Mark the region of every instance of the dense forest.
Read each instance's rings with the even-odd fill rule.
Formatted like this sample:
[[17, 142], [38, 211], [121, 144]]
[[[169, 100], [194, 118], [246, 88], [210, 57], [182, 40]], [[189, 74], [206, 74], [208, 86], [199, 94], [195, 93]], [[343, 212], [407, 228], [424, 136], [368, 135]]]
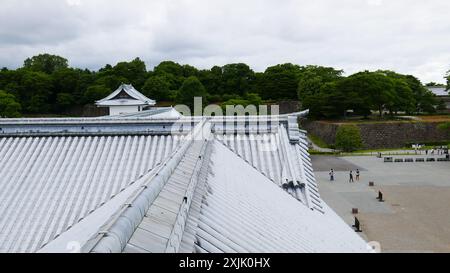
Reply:
[[[391, 114], [402, 112], [410, 114], [423, 112], [432, 113], [442, 107], [442, 103], [415, 77], [410, 75], [403, 75], [390, 71], [361, 72], [345, 77], [342, 70], [329, 67], [313, 66], [301, 66], [289, 63], [269, 67], [263, 72], [255, 72], [247, 65], [243, 63], [228, 64], [223, 66], [215, 66], [210, 69], [198, 69], [189, 65], [183, 65], [170, 61], [163, 61], [151, 71], [147, 70], [145, 63], [138, 58], [128, 62], [120, 62], [113, 66], [108, 64], [98, 71], [70, 67], [66, 58], [48, 54], [42, 54], [25, 60], [22, 67], [14, 70], [3, 68], [0, 72], [0, 117], [18, 117], [22, 115], [65, 114], [69, 108], [89, 104], [104, 97], [114, 90], [122, 83], [130, 83], [147, 96], [160, 102], [171, 102], [192, 105], [194, 96], [202, 96], [205, 102], [225, 104], [261, 104], [286, 100], [300, 100], [303, 109], [311, 109], [311, 116], [317, 118], [338, 118], [346, 115], [348, 110], [357, 115], [368, 116], [373, 110], [381, 114], [386, 111]], [[450, 84], [450, 73], [446, 78]]]

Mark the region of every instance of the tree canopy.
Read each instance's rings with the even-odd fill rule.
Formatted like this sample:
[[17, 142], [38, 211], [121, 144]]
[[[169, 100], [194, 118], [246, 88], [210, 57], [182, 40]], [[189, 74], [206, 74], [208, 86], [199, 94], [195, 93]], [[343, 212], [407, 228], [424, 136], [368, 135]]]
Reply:
[[54, 55], [46, 54], [41, 54], [30, 58], [27, 58], [24, 62], [24, 68], [27, 69], [38, 72], [42, 72], [44, 73], [51, 74], [54, 72], [68, 67], [68, 60], [62, 57]]
[[259, 81], [260, 92], [263, 98], [266, 99], [278, 100], [279, 99], [296, 99], [300, 72], [300, 66], [289, 63], [279, 65], [268, 67], [264, 73], [260, 76]]
[[14, 96], [15, 95], [10, 94], [3, 90], [0, 90], [0, 117], [12, 118], [19, 117], [21, 116], [20, 112], [21, 110], [21, 106], [16, 100]]
[[399, 74], [392, 71], [383, 71], [379, 70], [374, 72], [365, 71], [356, 73], [347, 77], [342, 77], [339, 71], [335, 71], [325, 80], [321, 77], [309, 72], [301, 76], [299, 84], [298, 93], [300, 101], [303, 102], [303, 107], [311, 110], [311, 115], [317, 117], [324, 117], [329, 118], [345, 116], [347, 112], [351, 111], [356, 114], [367, 116], [376, 111], [381, 117], [386, 110], [391, 114], [401, 112], [409, 114], [412, 113], [435, 113], [440, 102], [434, 94], [423, 86], [421, 82], [413, 76]]
[[184, 81], [180, 89], [176, 98], [176, 102], [180, 104], [184, 104], [190, 107], [191, 111], [193, 111], [194, 103], [194, 97], [202, 97], [203, 102], [205, 105], [206, 101], [206, 94], [207, 96], [206, 90], [202, 84], [195, 76], [191, 76]]
[[173, 100], [173, 96], [171, 93], [170, 86], [171, 88], [169, 81], [162, 75], [158, 76], [153, 76], [147, 79], [142, 89], [142, 93], [146, 96], [150, 98], [154, 99], [158, 101], [162, 100], [163, 101], [169, 100]]
[[[182, 102], [188, 105], [192, 104], [192, 96], [199, 95], [212, 102], [220, 104], [237, 102], [261, 104], [289, 100], [299, 100], [304, 109], [310, 109], [310, 116], [318, 118], [339, 118], [351, 113], [367, 116], [374, 111], [381, 115], [386, 111], [391, 114], [402, 112], [407, 113], [433, 113], [443, 105], [415, 76], [404, 75], [391, 71], [364, 71], [345, 77], [342, 70], [331, 67], [309, 65], [303, 66], [287, 63], [270, 66], [263, 72], [255, 72], [246, 63], [236, 63], [214, 66], [209, 69], [199, 69], [187, 64], [181, 64], [171, 61], [164, 61], [155, 66], [152, 70], [148, 70], [144, 62], [138, 58], [113, 64], [107, 64], [97, 71], [69, 67], [68, 60], [63, 57], [49, 54], [42, 54], [25, 59], [23, 67], [13, 70], [5, 68], [0, 70], [0, 89], [15, 97], [16, 102], [21, 105], [23, 114], [63, 114], [71, 108], [93, 103], [109, 94], [123, 83], [131, 84], [148, 97], [161, 102]], [[450, 82], [450, 70], [446, 77]]]

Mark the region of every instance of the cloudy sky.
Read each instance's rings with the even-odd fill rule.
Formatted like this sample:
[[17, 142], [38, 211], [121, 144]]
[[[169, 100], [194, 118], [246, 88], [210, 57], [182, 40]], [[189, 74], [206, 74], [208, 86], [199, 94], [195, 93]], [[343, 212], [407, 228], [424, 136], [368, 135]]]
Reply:
[[98, 69], [107, 63], [114, 64], [119, 61], [140, 57], [151, 68], [163, 60], [172, 60], [204, 68], [236, 62], [245, 62], [257, 71], [263, 71], [267, 66], [286, 62], [332, 66], [343, 69], [349, 74], [361, 70], [388, 69], [415, 75], [425, 82], [434, 81], [442, 83], [445, 72], [450, 69], [450, 1], [446, 0], [281, 0], [76, 0], [0, 0], [0, 67], [16, 68], [21, 65], [26, 57], [45, 52], [61, 55], [69, 59], [72, 66], [83, 68]]

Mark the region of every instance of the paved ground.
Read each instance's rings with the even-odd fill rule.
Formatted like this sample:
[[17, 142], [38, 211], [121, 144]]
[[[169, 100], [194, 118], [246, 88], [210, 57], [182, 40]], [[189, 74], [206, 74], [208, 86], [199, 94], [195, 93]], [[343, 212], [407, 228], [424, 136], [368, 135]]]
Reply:
[[[384, 163], [382, 159], [369, 156], [348, 157], [344, 158], [313, 156], [313, 163], [322, 197], [348, 224], [353, 224], [354, 217], [351, 213], [351, 208], [358, 208], [360, 212], [357, 216], [361, 222], [364, 233], [360, 235], [367, 240], [381, 242], [382, 252], [450, 252], [450, 162], [402, 163]], [[348, 170], [361, 169], [361, 182], [348, 183]], [[332, 183], [329, 181], [328, 172], [331, 167], [336, 170], [336, 181]], [[376, 200], [378, 190], [382, 191], [386, 201], [381, 203]], [[375, 181], [375, 187], [368, 187], [368, 181]]]
[[347, 172], [350, 170], [355, 170], [359, 168], [361, 170], [366, 170], [362, 167], [357, 165], [352, 163], [352, 162], [345, 160], [341, 157], [328, 156], [324, 156], [312, 155], [311, 158], [313, 163], [314, 171], [319, 172], [325, 172], [329, 173], [330, 169], [334, 169], [335, 173], [337, 171], [342, 171]]

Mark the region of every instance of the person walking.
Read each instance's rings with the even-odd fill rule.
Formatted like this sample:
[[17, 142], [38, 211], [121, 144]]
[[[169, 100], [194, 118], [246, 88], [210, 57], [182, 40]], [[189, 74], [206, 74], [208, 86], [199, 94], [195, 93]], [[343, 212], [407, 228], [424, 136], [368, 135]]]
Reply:
[[353, 176], [353, 172], [351, 171], [350, 170], [349, 177], [349, 183], [355, 182], [354, 181]]
[[334, 171], [332, 168], [329, 173], [330, 177], [330, 181], [334, 181]]
[[358, 168], [356, 171], [356, 181], [359, 181], [360, 179], [360, 172]]

